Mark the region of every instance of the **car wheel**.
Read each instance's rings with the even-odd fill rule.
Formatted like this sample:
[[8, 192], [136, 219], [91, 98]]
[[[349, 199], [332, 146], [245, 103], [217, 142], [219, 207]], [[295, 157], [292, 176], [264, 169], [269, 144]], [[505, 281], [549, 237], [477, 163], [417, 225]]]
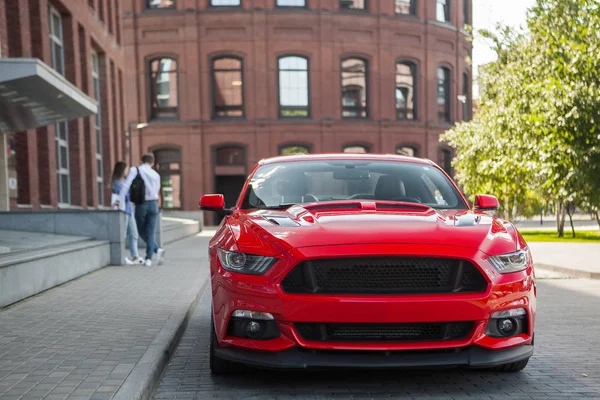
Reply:
[[240, 365], [218, 357], [215, 353], [215, 348], [218, 347], [218, 344], [215, 331], [214, 322], [212, 315], [211, 316], [211, 330], [210, 341], [209, 364], [212, 375], [213, 374], [219, 375], [224, 374], [228, 374], [240, 372], [243, 370], [242, 366]]
[[491, 371], [500, 372], [518, 372], [524, 369], [528, 364], [529, 359], [525, 359], [517, 362], [505, 364], [492, 368]]

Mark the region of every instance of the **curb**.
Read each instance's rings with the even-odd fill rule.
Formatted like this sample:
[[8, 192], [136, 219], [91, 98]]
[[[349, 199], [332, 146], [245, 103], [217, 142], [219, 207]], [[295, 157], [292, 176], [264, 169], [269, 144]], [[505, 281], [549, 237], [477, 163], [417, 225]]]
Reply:
[[118, 400], [145, 400], [150, 399], [155, 389], [164, 370], [168, 364], [181, 339], [194, 312], [205, 294], [210, 278], [206, 278], [200, 289], [186, 311], [173, 314], [167, 321], [144, 354], [135, 366], [129, 375], [115, 394], [111, 399]]
[[576, 269], [552, 265], [535, 263], [533, 267], [538, 267], [538, 268], [554, 272], [563, 273], [569, 275], [574, 278], [580, 278], [587, 279], [600, 280], [600, 272], [594, 272], [579, 270]]

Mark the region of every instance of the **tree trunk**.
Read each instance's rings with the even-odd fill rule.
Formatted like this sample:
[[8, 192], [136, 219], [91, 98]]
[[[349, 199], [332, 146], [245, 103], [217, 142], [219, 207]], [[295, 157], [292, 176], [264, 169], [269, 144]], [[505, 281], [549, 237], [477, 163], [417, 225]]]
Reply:
[[572, 218], [576, 209], [576, 206], [574, 202], [567, 202], [565, 207], [567, 215], [568, 215], [572, 232], [572, 237], [575, 238], [576, 236]]
[[598, 224], [600, 230], [600, 210], [596, 210], [595, 213], [595, 218]]
[[565, 202], [561, 200], [557, 202], [557, 233], [560, 238], [564, 237], [564, 226], [565, 222], [566, 212]]

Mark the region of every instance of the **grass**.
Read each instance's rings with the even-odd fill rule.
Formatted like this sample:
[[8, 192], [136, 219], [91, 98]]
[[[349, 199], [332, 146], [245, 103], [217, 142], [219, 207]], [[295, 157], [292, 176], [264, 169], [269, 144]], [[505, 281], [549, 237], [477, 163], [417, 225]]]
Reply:
[[561, 238], [557, 238], [557, 232], [550, 230], [519, 230], [525, 241], [530, 242], [573, 242], [571, 243], [580, 242], [595, 242], [600, 243], [600, 231], [596, 230], [586, 230], [576, 231], [576, 237], [573, 239], [571, 229], [565, 226], [565, 237]]

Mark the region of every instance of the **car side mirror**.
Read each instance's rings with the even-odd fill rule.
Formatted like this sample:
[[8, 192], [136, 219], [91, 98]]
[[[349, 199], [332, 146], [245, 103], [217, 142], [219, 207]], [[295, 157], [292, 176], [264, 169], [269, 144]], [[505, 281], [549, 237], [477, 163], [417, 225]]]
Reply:
[[208, 194], [210, 195], [205, 195], [201, 197], [199, 207], [201, 210], [208, 211], [225, 212], [223, 213], [230, 214], [231, 210], [225, 208], [225, 202], [223, 194]]
[[475, 210], [486, 211], [497, 210], [499, 207], [499, 203], [498, 199], [494, 196], [490, 195], [484, 195], [480, 194], [475, 196], [474, 207]]

